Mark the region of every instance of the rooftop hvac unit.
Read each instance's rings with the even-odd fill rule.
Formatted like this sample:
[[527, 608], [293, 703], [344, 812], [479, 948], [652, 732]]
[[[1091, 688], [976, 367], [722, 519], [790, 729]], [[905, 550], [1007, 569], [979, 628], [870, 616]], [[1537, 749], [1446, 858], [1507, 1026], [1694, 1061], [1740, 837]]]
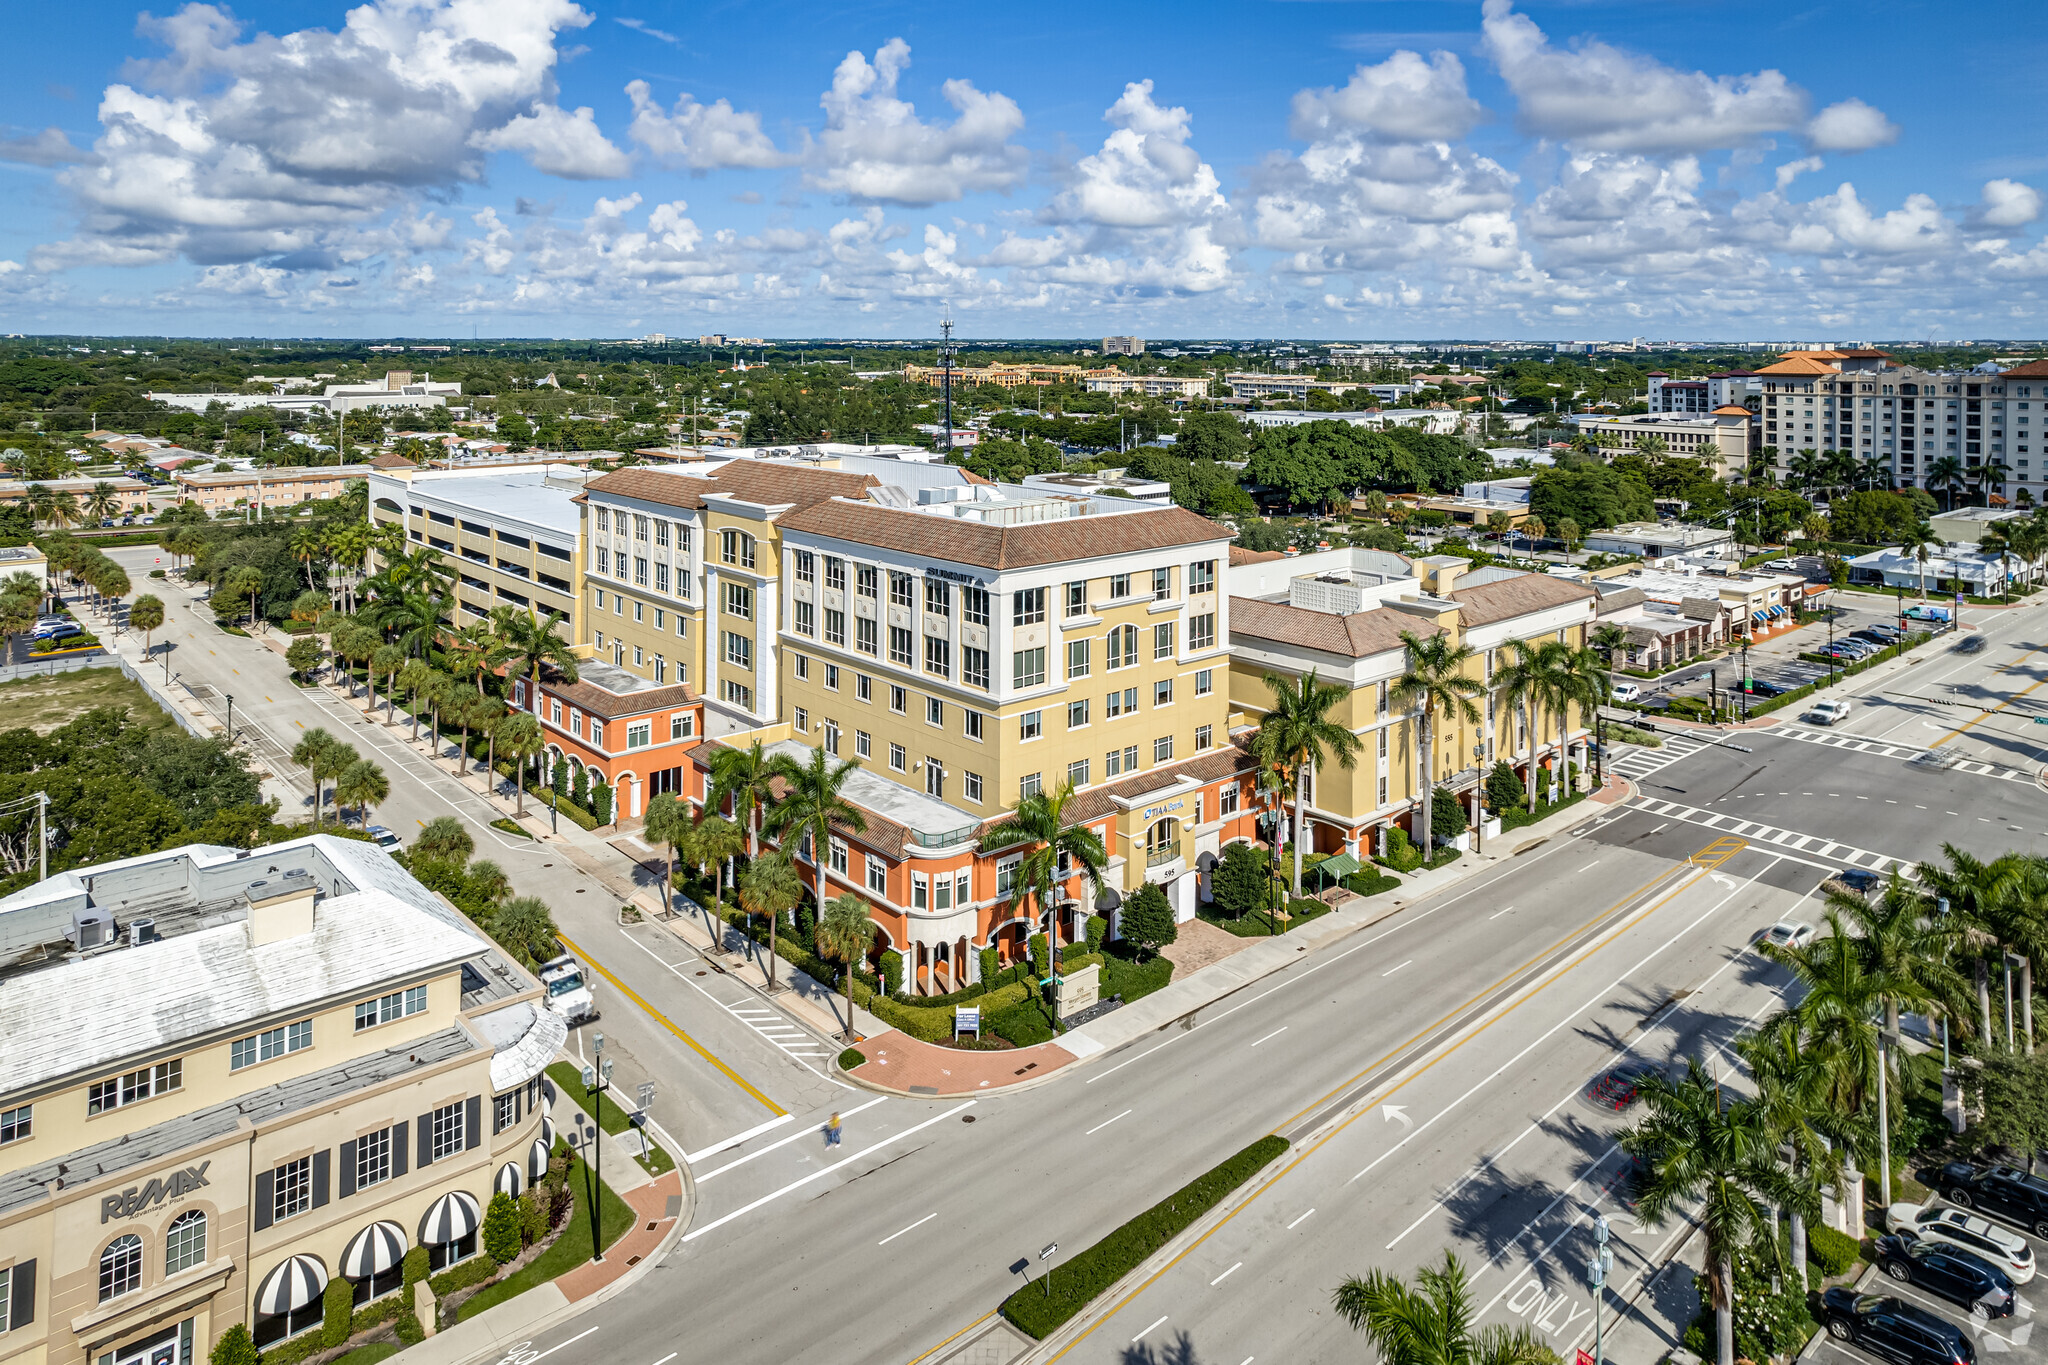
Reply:
[[129, 927], [129, 946], [138, 946], [153, 941], [156, 937], [153, 918], [144, 917], [134, 920]]
[[112, 942], [117, 931], [117, 927], [111, 913], [103, 909], [93, 908], [84, 908], [74, 912], [71, 938], [76, 948], [82, 951], [107, 945]]

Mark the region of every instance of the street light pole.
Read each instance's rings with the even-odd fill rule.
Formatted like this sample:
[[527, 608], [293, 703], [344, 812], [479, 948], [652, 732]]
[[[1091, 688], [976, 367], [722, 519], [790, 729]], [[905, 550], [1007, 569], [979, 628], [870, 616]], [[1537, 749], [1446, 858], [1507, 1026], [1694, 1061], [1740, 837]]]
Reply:
[[602, 1118], [603, 1097], [610, 1087], [613, 1064], [603, 1058], [604, 1038], [601, 1032], [594, 1037], [594, 1064], [583, 1068], [582, 1079], [587, 1094], [594, 1097], [592, 1107], [595, 1112], [594, 1158], [590, 1168], [593, 1181], [590, 1197], [590, 1216], [593, 1247], [593, 1262], [604, 1261], [601, 1225], [601, 1199], [603, 1188], [601, 1164], [603, 1125]]
[[1889, 1065], [1889, 1045], [1897, 1040], [1897, 1036], [1888, 1030], [1879, 1028], [1878, 1121], [1880, 1148], [1880, 1202], [1887, 1209], [1891, 1208], [1892, 1192], [1889, 1153], [1889, 1134], [1886, 1072]]
[[1595, 1324], [1595, 1365], [1604, 1365], [1604, 1347], [1602, 1321], [1602, 1309], [1604, 1302], [1604, 1286], [1613, 1262], [1613, 1254], [1609, 1246], [1610, 1229], [1606, 1215], [1597, 1215], [1594, 1224], [1595, 1250], [1589, 1262], [1588, 1273], [1590, 1285], [1593, 1291]]

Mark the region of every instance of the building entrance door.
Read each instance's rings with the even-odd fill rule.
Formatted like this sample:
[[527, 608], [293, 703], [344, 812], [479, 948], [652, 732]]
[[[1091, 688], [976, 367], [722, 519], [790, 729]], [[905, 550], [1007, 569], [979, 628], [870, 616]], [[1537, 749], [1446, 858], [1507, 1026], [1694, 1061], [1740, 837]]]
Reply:
[[98, 1358], [98, 1365], [191, 1365], [191, 1321], [187, 1320], [155, 1335], [102, 1354]]

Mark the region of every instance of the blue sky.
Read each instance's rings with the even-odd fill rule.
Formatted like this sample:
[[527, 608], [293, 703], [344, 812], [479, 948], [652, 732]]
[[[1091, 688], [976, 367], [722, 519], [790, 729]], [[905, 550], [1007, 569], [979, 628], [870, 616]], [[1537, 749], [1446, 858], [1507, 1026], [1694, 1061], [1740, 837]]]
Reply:
[[600, 336], [711, 331], [778, 336], [927, 336], [948, 301], [964, 335], [1869, 339], [2041, 336], [2048, 255], [2040, 225], [2048, 173], [2034, 86], [2048, 43], [2037, 5], [1887, 0], [1854, 8], [1715, 0], [1649, 6], [1592, 0], [1262, 0], [1024, 10], [953, 6], [430, 0], [136, 8], [80, 0], [11, 14], [16, 80], [0, 93], [0, 331], [194, 334]]

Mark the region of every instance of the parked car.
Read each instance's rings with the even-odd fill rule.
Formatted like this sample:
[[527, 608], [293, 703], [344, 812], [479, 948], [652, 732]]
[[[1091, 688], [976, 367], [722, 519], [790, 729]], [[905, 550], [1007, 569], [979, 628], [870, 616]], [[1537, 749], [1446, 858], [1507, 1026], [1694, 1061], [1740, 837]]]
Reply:
[[1765, 567], [1772, 570], [1784, 572], [1796, 572], [1800, 571], [1797, 563], [1790, 559], [1780, 559], [1767, 562]]
[[1812, 942], [1816, 932], [1814, 926], [1802, 921], [1783, 920], [1774, 924], [1765, 932], [1760, 941], [1781, 948], [1794, 949], [1803, 948]]
[[1885, 1274], [1902, 1283], [1908, 1283], [1994, 1319], [2011, 1315], [2016, 1309], [2016, 1296], [2011, 1279], [1994, 1265], [1972, 1252], [1903, 1231], [1878, 1238], [1875, 1249]]
[[1888, 1295], [1860, 1294], [1845, 1285], [1827, 1289], [1822, 1298], [1823, 1315], [1830, 1337], [1855, 1345], [1896, 1365], [1975, 1365], [1975, 1349], [1966, 1331], [1936, 1314]]
[[1980, 635], [1972, 635], [1964, 638], [1955, 646], [1955, 652], [1963, 654], [1973, 654], [1983, 651], [1986, 647], [1986, 640]]
[[2036, 1259], [2026, 1238], [1994, 1225], [1984, 1218], [1961, 1209], [1929, 1204], [1900, 1202], [1886, 1209], [1886, 1224], [1890, 1230], [1912, 1232], [1927, 1240], [1944, 1242], [1980, 1256], [2002, 1270], [2017, 1286], [2029, 1283], [2036, 1273]]
[[1809, 719], [1818, 724], [1832, 726], [1846, 719], [1852, 711], [1852, 704], [1846, 700], [1826, 699], [1815, 704], [1807, 714]]
[[1642, 690], [1640, 684], [1630, 681], [1614, 683], [1611, 694], [1612, 701], [1619, 704], [1628, 704], [1638, 702], [1642, 696]]
[[73, 621], [64, 620], [45, 627], [39, 627], [35, 632], [33, 638], [37, 640], [58, 640], [70, 638], [84, 634], [83, 628]]
[[1753, 696], [1769, 698], [1784, 695], [1789, 689], [1760, 678], [1751, 677], [1738, 683], [1735, 690]]
[[385, 826], [374, 824], [366, 827], [364, 831], [379, 848], [387, 852], [396, 852], [401, 845], [400, 835]]
[[1887, 647], [1893, 643], [1892, 639], [1879, 628], [1875, 627], [1867, 627], [1851, 633], [1849, 639], [1867, 641], [1880, 649]]
[[1944, 1165], [1937, 1182], [1942, 1193], [1952, 1204], [1982, 1212], [1994, 1218], [2023, 1228], [2038, 1236], [2048, 1238], [2048, 1181], [2008, 1166], [1973, 1166], [1962, 1162]]

